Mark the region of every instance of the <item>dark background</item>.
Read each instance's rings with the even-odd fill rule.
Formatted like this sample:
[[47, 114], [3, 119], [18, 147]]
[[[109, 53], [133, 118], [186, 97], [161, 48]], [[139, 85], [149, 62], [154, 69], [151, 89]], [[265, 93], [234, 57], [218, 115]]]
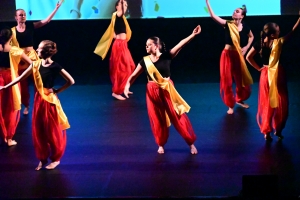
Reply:
[[[188, 36], [199, 23], [202, 28], [202, 32], [190, 43], [184, 47], [172, 63], [171, 76], [175, 83], [188, 83], [219, 82], [219, 60], [221, 52], [224, 47], [224, 31], [222, 27], [216, 23], [210, 18], [189, 18], [167, 19], [159, 18], [161, 19], [128, 19], [133, 35], [128, 45], [136, 64], [146, 55], [145, 46], [146, 40], [151, 36], [158, 36], [166, 43], [167, 49], [173, 47], [182, 39]], [[111, 21], [109, 20], [73, 20], [71, 21], [52, 21], [47, 25], [35, 31], [35, 49], [41, 41], [47, 39], [55, 41], [58, 46], [58, 53], [52, 58], [61, 64], [76, 80], [76, 84], [88, 85], [101, 84], [110, 84], [109, 75], [109, 61], [110, 51], [102, 62], [102, 58], [93, 53], [95, 47]], [[256, 16], [247, 17], [246, 22], [251, 29], [255, 37], [254, 41], [259, 40], [259, 34], [265, 23], [270, 22], [275, 22], [279, 24], [281, 31], [281, 36], [285, 35], [291, 30], [298, 18], [298, 15], [283, 15], [281, 16]], [[284, 47], [282, 53], [281, 61], [286, 69], [289, 82], [298, 80], [300, 58], [299, 49], [299, 31], [297, 30], [292, 39]], [[259, 81], [259, 72], [249, 65], [250, 74], [251, 73], [255, 82]], [[1, 22], [0, 27], [6, 26], [11, 27], [16, 25], [16, 22]], [[146, 77], [143, 73], [136, 81], [136, 83], [146, 83]]]

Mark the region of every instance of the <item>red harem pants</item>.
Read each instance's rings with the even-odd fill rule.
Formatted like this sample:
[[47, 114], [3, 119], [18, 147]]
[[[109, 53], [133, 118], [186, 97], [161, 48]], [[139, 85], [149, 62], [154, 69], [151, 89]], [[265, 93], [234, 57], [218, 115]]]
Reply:
[[[242, 73], [239, 55], [237, 51], [235, 50], [228, 50], [224, 49], [222, 52], [220, 60], [220, 91], [221, 97], [225, 105], [231, 108], [233, 108], [236, 102], [240, 102], [246, 100], [250, 97], [251, 91], [251, 89], [249, 85], [244, 87], [242, 85]], [[234, 94], [232, 87], [233, 79], [234, 79], [236, 86], [236, 97]]]
[[169, 117], [171, 122], [179, 133], [184, 139], [188, 145], [193, 145], [196, 139], [196, 136], [193, 129], [188, 117], [185, 113], [179, 116], [174, 109], [173, 105], [171, 101], [169, 92], [160, 88], [156, 83], [150, 81], [147, 83], [146, 96], [146, 100], [148, 113], [150, 124], [156, 143], [160, 146], [164, 146], [167, 142], [169, 135], [169, 128], [166, 121], [166, 112]]
[[35, 93], [32, 121], [32, 130], [33, 142], [36, 155], [38, 159], [44, 163], [46, 163], [49, 157], [52, 162], [59, 161], [63, 155], [66, 147], [66, 130], [62, 130], [59, 124], [56, 106], [42, 99], [42, 98], [38, 92]]
[[[0, 91], [0, 136], [4, 139], [12, 139], [15, 133], [20, 117], [20, 111], [18, 110], [14, 110], [12, 87], [6, 89], [4, 89]], [[10, 69], [6, 69], [8, 70], [1, 70], [0, 73], [0, 86], [4, 86], [12, 81], [11, 77], [11, 73]]]
[[130, 75], [131, 75], [135, 68], [135, 64], [133, 60], [127, 44], [127, 40], [116, 39], [113, 43], [112, 50], [111, 49], [110, 64], [109, 62], [110, 68], [110, 77], [112, 84], [112, 92], [116, 94], [123, 94], [126, 83]]
[[[26, 107], [28, 107], [30, 102], [30, 96], [28, 79], [32, 77], [32, 75], [29, 76], [29, 77], [24, 80], [20, 81], [20, 85], [21, 99], [21, 103]], [[20, 75], [27, 69], [21, 69], [23, 70], [18, 70], [18, 74]]]
[[278, 70], [277, 84], [278, 94], [278, 99], [279, 103], [277, 108], [270, 108], [269, 95], [268, 70], [266, 66], [261, 72], [259, 86], [258, 103], [257, 122], [260, 128], [261, 133], [266, 134], [272, 132], [273, 128], [277, 133], [281, 133], [285, 126], [288, 116], [288, 104], [289, 106], [288, 95], [287, 84], [285, 74], [283, 67], [279, 65]]

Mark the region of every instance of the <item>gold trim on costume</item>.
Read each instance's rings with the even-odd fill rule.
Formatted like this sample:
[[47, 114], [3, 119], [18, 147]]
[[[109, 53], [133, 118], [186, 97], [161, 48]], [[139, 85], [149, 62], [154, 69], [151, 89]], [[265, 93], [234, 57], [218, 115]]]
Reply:
[[53, 93], [45, 94], [43, 86], [42, 78], [39, 72], [40, 65], [41, 67], [42, 60], [37, 60], [32, 63], [33, 69], [33, 74], [34, 80], [37, 90], [44, 100], [48, 102], [56, 105], [56, 108], [58, 116], [58, 120], [60, 125], [63, 131], [64, 130], [70, 128], [70, 125], [66, 116], [63, 110], [59, 100], [55, 94]]
[[253, 84], [253, 80], [250, 73], [249, 72], [243, 55], [242, 54], [240, 44], [240, 37], [239, 33], [238, 28], [234, 22], [232, 21], [227, 21], [227, 22], [229, 29], [231, 38], [234, 45], [239, 55], [240, 59], [242, 75], [242, 86], [244, 87], [248, 85]]
[[[190, 109], [190, 107], [180, 95], [175, 88], [171, 82], [164, 79], [159, 72], [153, 63], [150, 58], [150, 56], [145, 56], [144, 59], [145, 64], [149, 75], [156, 84], [161, 88], [168, 91], [169, 92], [172, 103], [175, 110], [178, 115], [182, 115], [184, 113], [188, 113]], [[171, 125], [167, 112], [166, 115], [168, 127]]]
[[[11, 77], [12, 82], [18, 75], [18, 66], [20, 62], [22, 53], [25, 51], [15, 46], [12, 46], [9, 52], [10, 65]], [[21, 98], [19, 86], [20, 85], [16, 84], [12, 86], [13, 100], [14, 106], [14, 110], [20, 110], [21, 108]]]
[[[94, 51], [94, 53], [102, 57], [102, 61], [105, 58], [112, 42], [114, 35], [114, 28], [117, 12], [114, 12], [112, 15], [111, 23], [98, 43]], [[123, 14], [123, 18], [126, 28], [126, 40], [129, 41], [132, 33], [126, 18]]]
[[282, 46], [284, 42], [284, 38], [282, 37], [278, 39], [274, 39], [270, 56], [269, 61], [268, 72], [269, 92], [270, 107], [274, 108], [278, 107], [278, 95], [277, 82], [278, 72], [279, 60], [282, 48]]

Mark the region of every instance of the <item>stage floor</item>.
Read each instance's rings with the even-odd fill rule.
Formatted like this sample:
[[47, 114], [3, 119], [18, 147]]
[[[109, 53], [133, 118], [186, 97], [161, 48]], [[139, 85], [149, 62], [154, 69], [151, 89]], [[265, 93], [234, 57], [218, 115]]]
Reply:
[[59, 95], [63, 108], [69, 119], [71, 127], [67, 132], [67, 148], [59, 166], [53, 170], [34, 171], [39, 161], [35, 158], [31, 135], [31, 113], [27, 116], [22, 116], [14, 139], [19, 143], [13, 147], [8, 147], [2, 143], [0, 147], [0, 199], [7, 198], [58, 198], [137, 197], [169, 197], [220, 198], [237, 197], [242, 194], [242, 176], [247, 175], [275, 175], [278, 179], [278, 192], [281, 197], [298, 197], [300, 193], [300, 128], [299, 124], [300, 104], [299, 83], [288, 83], [290, 100], [289, 117], [283, 133], [285, 138], [279, 142], [275, 136], [273, 142], [266, 142], [260, 132], [256, 122], [257, 100], [257, 83], [253, 84], [251, 97], [247, 101], [251, 108], [246, 109], [236, 106], [234, 115], [226, 114], [227, 109], [220, 99], [218, 83], [186, 84], [178, 84], [174, 83], [180, 95], [191, 105], [191, 110], [188, 114], [197, 136], [196, 145], [199, 155], [191, 155], [188, 146], [174, 128], [170, 127], [170, 136], [163, 155], [157, 154], [157, 146], [154, 141], [147, 114], [145, 98], [145, 85], [133, 85], [131, 89], [134, 93], [127, 101], [114, 100], [111, 96], [111, 85], [105, 85], [84, 86], [75, 85]]

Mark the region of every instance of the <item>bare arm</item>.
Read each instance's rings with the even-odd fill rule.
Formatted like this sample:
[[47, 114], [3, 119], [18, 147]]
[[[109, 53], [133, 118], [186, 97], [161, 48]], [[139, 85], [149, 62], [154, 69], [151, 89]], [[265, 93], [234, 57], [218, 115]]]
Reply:
[[187, 37], [179, 42], [177, 45], [170, 50], [171, 57], [174, 58], [183, 47], [193, 39], [196, 35], [200, 34], [201, 30], [201, 28], [199, 24], [193, 31], [192, 34]]
[[246, 59], [249, 63], [249, 64], [255, 68], [256, 70], [260, 71], [263, 69], [255, 62], [254, 57], [254, 55], [257, 53], [255, 49], [254, 48], [253, 46], [248, 53], [246, 57]]
[[218, 23], [219, 24], [223, 26], [226, 24], [226, 20], [225, 20], [214, 14], [213, 10], [212, 10], [210, 5], [209, 0], [206, 0], [207, 7], [210, 15], [212, 19]]
[[59, 93], [63, 91], [75, 83], [74, 79], [72, 77], [66, 70], [62, 69], [60, 72], [60, 74], [66, 81], [66, 82], [63, 86], [58, 89], [54, 89], [55, 93]]
[[[288, 41], [291, 37], [296, 29], [298, 28], [300, 22], [300, 15], [299, 17], [297, 21], [292, 29], [292, 31], [288, 33], [288, 34], [284, 36], [284, 41]], [[299, 10], [299, 16], [300, 14], [300, 12]]]
[[141, 65], [139, 63], [134, 71], [130, 76], [127, 81], [124, 91], [124, 95], [128, 98], [130, 97], [128, 95], [130, 86], [132, 84], [132, 80], [134, 80], [141, 74], [143, 70]]
[[242, 54], [245, 55], [247, 51], [250, 47], [254, 39], [254, 36], [251, 30], [250, 30], [248, 34], [248, 42], [246, 46], [242, 48]]
[[4, 86], [0, 86], [0, 90], [11, 87], [12, 86], [25, 79], [31, 74], [32, 74], [32, 65], [30, 65], [23, 73], [11, 82], [8, 84]]
[[60, 0], [56, 5], [56, 6], [52, 13], [45, 19], [38, 22], [34, 22], [34, 24], [33, 22], [34, 28], [39, 28], [49, 23], [52, 19], [58, 10], [64, 0]]
[[20, 70], [25, 69], [32, 63], [32, 62], [28, 56], [24, 53], [22, 53], [21, 58], [22, 61], [23, 61], [25, 62], [21, 62], [20, 63], [18, 67], [18, 69], [22, 69]]

